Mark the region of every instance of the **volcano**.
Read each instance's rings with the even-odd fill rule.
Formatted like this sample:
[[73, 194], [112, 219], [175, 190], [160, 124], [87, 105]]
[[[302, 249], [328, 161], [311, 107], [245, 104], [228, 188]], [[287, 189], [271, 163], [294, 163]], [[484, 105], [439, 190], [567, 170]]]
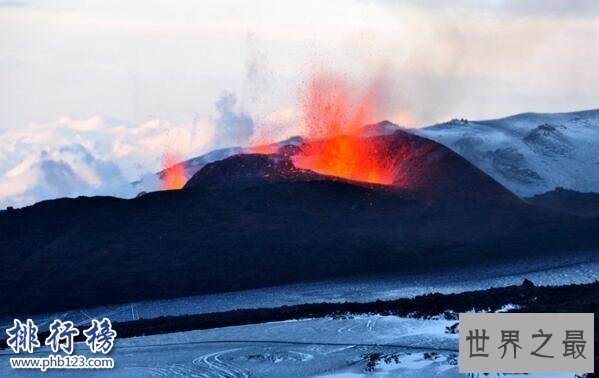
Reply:
[[449, 149], [428, 139], [396, 130], [353, 137], [364, 138], [383, 158], [387, 184], [352, 179], [307, 169], [305, 159], [318, 150], [313, 143], [328, 143], [324, 140], [281, 145], [269, 154], [238, 154], [204, 165], [181, 189], [149, 193], [130, 200], [107, 197], [84, 197], [46, 201], [21, 209], [0, 212], [0, 256], [2, 260], [3, 289], [0, 293], [0, 314], [45, 312], [143, 300], [236, 290], [308, 280], [445, 269], [460, 265], [503, 260], [517, 260], [525, 256], [566, 253], [599, 246], [599, 219], [585, 219], [535, 207], [522, 201], [489, 176]]
[[[365, 128], [371, 135], [360, 135], [352, 138], [360, 139], [349, 143], [366, 145], [369, 152], [368, 159], [377, 163], [366, 163], [366, 168], [360, 164], [366, 160], [357, 158], [353, 161], [354, 167], [343, 167], [348, 172], [361, 170], [366, 171], [370, 168], [385, 170], [372, 175], [364, 174], [364, 181], [335, 175], [334, 169], [332, 174], [322, 173], [296, 167], [301, 165], [310, 166], [306, 161], [310, 159], [313, 151], [322, 148], [317, 145], [330, 146], [330, 142], [326, 140], [319, 140], [315, 142], [306, 142], [298, 146], [294, 144], [283, 145], [273, 154], [240, 154], [207, 165], [192, 177], [186, 185], [187, 189], [217, 182], [223, 185], [238, 185], [262, 182], [323, 180], [344, 181], [358, 185], [377, 184], [385, 185], [407, 196], [417, 197], [423, 200], [436, 200], [454, 198], [520, 202], [513, 194], [453, 151], [439, 144], [396, 128], [390, 132], [389, 122], [385, 121]], [[387, 130], [381, 134], [371, 130]]]

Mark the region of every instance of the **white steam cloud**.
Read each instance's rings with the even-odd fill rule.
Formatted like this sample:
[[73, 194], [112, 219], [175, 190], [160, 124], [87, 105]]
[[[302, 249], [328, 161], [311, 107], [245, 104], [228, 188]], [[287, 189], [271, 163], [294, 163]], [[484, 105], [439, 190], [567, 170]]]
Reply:
[[237, 100], [236, 96], [232, 93], [224, 93], [215, 104], [218, 112], [218, 116], [215, 121], [216, 126], [215, 133], [215, 140], [222, 146], [231, 145], [241, 145], [247, 143], [254, 133], [254, 122], [250, 116], [242, 112], [236, 112], [235, 107]]
[[75, 119], [64, 117], [52, 122], [31, 124], [23, 128], [0, 132], [0, 209], [10, 206], [21, 207], [46, 199], [87, 195], [112, 195], [122, 197], [134, 197], [139, 191], [160, 189], [160, 181], [154, 173], [162, 169], [164, 155], [171, 152], [184, 159], [199, 155], [217, 147], [247, 144], [254, 134], [254, 122], [249, 115], [236, 109], [237, 99], [235, 94], [226, 92], [215, 103], [216, 114], [211, 119], [177, 123], [159, 119], [152, 119], [140, 124], [119, 120], [99, 118]]

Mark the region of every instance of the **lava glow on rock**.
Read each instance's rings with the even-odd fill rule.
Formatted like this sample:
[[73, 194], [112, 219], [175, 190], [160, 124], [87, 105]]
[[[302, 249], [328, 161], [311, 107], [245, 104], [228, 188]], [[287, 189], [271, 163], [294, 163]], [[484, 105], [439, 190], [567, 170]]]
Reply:
[[183, 187], [186, 182], [185, 169], [183, 163], [181, 163], [181, 159], [176, 154], [170, 153], [165, 153], [163, 157], [163, 163], [164, 171], [162, 179], [163, 190], [179, 189]]
[[298, 168], [309, 169], [319, 173], [360, 181], [390, 185], [394, 180], [393, 164], [387, 155], [385, 146], [379, 145], [376, 138], [368, 138], [363, 135], [363, 126], [379, 118], [379, 100], [375, 88], [371, 88], [361, 96], [356, 97], [357, 91], [345, 81], [336, 77], [327, 75], [317, 75], [310, 81], [304, 102], [304, 122], [306, 142], [302, 145], [300, 153], [294, 156], [294, 163]]
[[[380, 108], [380, 92], [376, 85], [372, 85], [365, 92], [337, 76], [328, 74], [313, 75], [300, 102], [303, 109], [303, 125], [301, 135], [304, 141], [292, 157], [293, 164], [298, 168], [311, 170], [318, 173], [357, 181], [387, 185], [398, 184], [395, 169], [396, 158], [391, 156], [390, 145], [380, 138], [367, 136], [364, 126], [381, 119]], [[186, 179], [184, 165], [176, 154], [168, 153], [163, 156], [164, 173], [162, 177], [163, 189], [180, 189], [185, 185]], [[254, 145], [245, 148], [246, 153], [263, 154], [269, 155], [279, 153], [279, 146], [264, 135], [254, 138]]]

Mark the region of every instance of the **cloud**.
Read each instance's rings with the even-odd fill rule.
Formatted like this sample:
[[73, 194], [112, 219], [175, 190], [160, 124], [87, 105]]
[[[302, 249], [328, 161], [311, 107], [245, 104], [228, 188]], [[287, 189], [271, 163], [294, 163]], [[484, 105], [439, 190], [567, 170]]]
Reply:
[[123, 196], [130, 196], [134, 194], [127, 180], [122, 174], [118, 166], [113, 162], [96, 159], [82, 144], [73, 144], [41, 151], [38, 155], [32, 152], [24, 157], [23, 161], [5, 173], [0, 181], [0, 203], [3, 207], [8, 206], [24, 206], [44, 199], [85, 195], [112, 194]]
[[[0, 132], [0, 208], [11, 206], [19, 207], [46, 199], [84, 195], [113, 195], [123, 197], [133, 197], [141, 190], [156, 189], [160, 187], [153, 174], [162, 169], [162, 157], [171, 152], [183, 158], [190, 158], [211, 149], [215, 144], [214, 126], [209, 122], [198, 120], [181, 123], [158, 119], [151, 119], [138, 125], [125, 121], [96, 117], [81, 119], [63, 118], [45, 123], [34, 123], [22, 128]], [[222, 102], [218, 120], [222, 124], [230, 126], [234, 124], [251, 125], [251, 119], [232, 111], [234, 97], [229, 97]], [[142, 179], [146, 185], [134, 188], [130, 183]]]
[[25, 127], [0, 131], [0, 207], [28, 205], [44, 199], [85, 195], [111, 195], [130, 198], [141, 191], [157, 190], [162, 186], [154, 173], [164, 169], [164, 157], [170, 155], [186, 160], [218, 147], [248, 145], [255, 133], [255, 124], [251, 116], [242, 111], [234, 93], [224, 92], [214, 104], [214, 114], [204, 119], [197, 116], [191, 121], [178, 123], [158, 118], [153, 118], [138, 124], [123, 120], [99, 117], [81, 118], [62, 117], [52, 122], [32, 123]]
[[[424, 125], [445, 120], [450, 117], [486, 118], [523, 111], [557, 111], [596, 107], [598, 52], [588, 46], [597, 46], [599, 2], [594, 0], [479, 0], [381, 0], [356, 2], [258, 2], [179, 2], [165, 12], [165, 2], [84, 2], [62, 1], [28, 3], [27, 9], [0, 9], [0, 34], [12, 36], [3, 40], [0, 61], [0, 128], [19, 127], [32, 121], [54, 119], [64, 114], [84, 118], [94, 114], [118, 117], [142, 122], [150, 114], [179, 123], [191, 117], [193, 111], [206, 114], [212, 111], [214, 99], [226, 88], [236, 88], [238, 102], [234, 105], [251, 116], [256, 126], [261, 124], [261, 116], [275, 109], [294, 107], [294, 91], [313, 67], [323, 62], [336, 71], [370, 72], [384, 60], [389, 66], [389, 76], [397, 78], [391, 89], [396, 93], [389, 116], [410, 112], [415, 124]], [[130, 147], [123, 144], [119, 152], [123, 153]], [[98, 41], [90, 49], [89, 40]], [[3, 4], [21, 3], [15, 0]]]
[[594, 0], [505, 0], [501, 1], [491, 0], [404, 0], [399, 4], [406, 4], [415, 6], [428, 8], [433, 11], [463, 11], [490, 15], [518, 17], [577, 17], [586, 18], [599, 16], [599, 3]]
[[388, 75], [392, 88], [390, 96], [394, 108], [388, 118], [395, 118], [393, 113], [402, 112], [409, 114], [414, 126], [424, 126], [458, 117], [473, 119], [488, 119], [527, 111], [546, 112], [563, 112], [597, 107], [597, 87], [593, 85], [599, 78], [597, 69], [592, 68], [599, 64], [599, 53], [587, 47], [597, 43], [599, 35], [598, 25], [592, 14], [599, 16], [599, 2], [574, 1], [568, 10], [560, 10], [570, 2], [538, 1], [407, 1], [400, 2], [385, 2], [389, 10], [388, 14], [402, 27], [397, 32], [397, 41], [381, 51], [393, 51], [396, 57], [388, 60], [390, 66]]
[[24, 7], [30, 4], [29, 2], [18, 0], [0, 0], [0, 7]]
[[215, 104], [218, 114], [215, 123], [215, 132], [216, 140], [220, 146], [242, 145], [247, 143], [254, 133], [254, 123], [251, 117], [243, 112], [234, 110], [237, 103], [237, 97], [232, 93], [224, 93]]

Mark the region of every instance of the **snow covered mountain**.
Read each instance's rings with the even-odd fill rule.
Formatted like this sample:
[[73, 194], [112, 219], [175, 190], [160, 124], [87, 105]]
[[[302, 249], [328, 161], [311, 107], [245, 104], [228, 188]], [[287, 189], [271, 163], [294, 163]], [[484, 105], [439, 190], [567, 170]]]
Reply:
[[544, 113], [525, 113], [499, 119], [482, 121], [456, 120], [413, 131], [417, 134], [436, 141], [452, 149], [520, 196], [530, 196], [552, 190], [558, 187], [584, 192], [599, 192], [599, 109], [586, 111], [548, 114]]

